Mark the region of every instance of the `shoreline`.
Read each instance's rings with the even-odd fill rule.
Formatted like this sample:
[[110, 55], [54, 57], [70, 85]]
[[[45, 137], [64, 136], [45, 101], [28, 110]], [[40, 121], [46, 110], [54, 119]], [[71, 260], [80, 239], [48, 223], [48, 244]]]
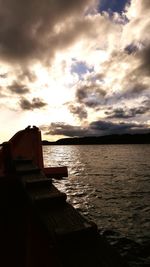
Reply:
[[130, 144], [150, 144], [150, 133], [147, 133], [143, 134], [127, 134], [117, 135], [117, 134], [102, 136], [93, 136], [81, 137], [63, 138], [53, 142], [45, 140], [42, 141], [42, 145], [103, 145]]

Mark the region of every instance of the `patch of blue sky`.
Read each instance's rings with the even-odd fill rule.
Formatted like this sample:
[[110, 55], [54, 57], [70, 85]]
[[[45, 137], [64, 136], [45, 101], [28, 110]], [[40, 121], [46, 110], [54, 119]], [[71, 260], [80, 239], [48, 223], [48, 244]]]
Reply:
[[82, 76], [84, 75], [88, 72], [91, 72], [89, 73], [93, 72], [94, 68], [93, 67], [89, 68], [84, 62], [74, 62], [71, 67], [71, 73], [76, 73], [79, 77], [80, 78], [84, 77]]
[[105, 11], [109, 13], [116, 12], [121, 14], [124, 10], [127, 3], [130, 3], [130, 0], [100, 0], [99, 3], [98, 11], [101, 12]]

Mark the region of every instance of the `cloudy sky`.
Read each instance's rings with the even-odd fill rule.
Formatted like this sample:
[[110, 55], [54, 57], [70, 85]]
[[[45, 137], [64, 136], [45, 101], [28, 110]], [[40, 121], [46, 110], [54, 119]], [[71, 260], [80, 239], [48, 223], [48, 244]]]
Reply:
[[30, 125], [37, 125], [42, 131], [43, 139], [54, 140], [64, 137], [103, 135], [115, 133], [125, 133], [146, 132], [150, 131], [150, 13], [150, 0], [75, 0], [0, 0], [0, 130], [0, 142], [7, 140], [17, 131]]

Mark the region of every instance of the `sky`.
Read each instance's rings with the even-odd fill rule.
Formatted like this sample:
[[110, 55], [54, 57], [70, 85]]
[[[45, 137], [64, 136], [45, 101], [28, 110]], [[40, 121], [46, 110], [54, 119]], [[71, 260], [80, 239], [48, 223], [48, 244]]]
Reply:
[[0, 143], [7, 140], [19, 130], [31, 125], [35, 125], [41, 129], [43, 139], [50, 140], [55, 140], [66, 137], [97, 136], [112, 134], [135, 133], [143, 133], [150, 132], [150, 22], [150, 0], [75, 0], [0, 0], [0, 110]]

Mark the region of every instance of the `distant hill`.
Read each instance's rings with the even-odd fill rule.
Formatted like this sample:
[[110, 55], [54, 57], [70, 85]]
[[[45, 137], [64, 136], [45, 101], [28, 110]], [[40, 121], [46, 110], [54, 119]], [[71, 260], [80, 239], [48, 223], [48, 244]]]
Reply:
[[90, 137], [84, 137], [66, 138], [60, 139], [55, 142], [43, 141], [42, 142], [43, 145], [83, 145], [94, 144], [92, 145], [101, 144], [150, 144], [150, 133], [145, 133], [147, 134], [132, 134], [112, 135], [102, 136], [94, 137], [96, 136]]
[[45, 140], [43, 140], [42, 143], [42, 145], [56, 145], [56, 142], [52, 142]]

